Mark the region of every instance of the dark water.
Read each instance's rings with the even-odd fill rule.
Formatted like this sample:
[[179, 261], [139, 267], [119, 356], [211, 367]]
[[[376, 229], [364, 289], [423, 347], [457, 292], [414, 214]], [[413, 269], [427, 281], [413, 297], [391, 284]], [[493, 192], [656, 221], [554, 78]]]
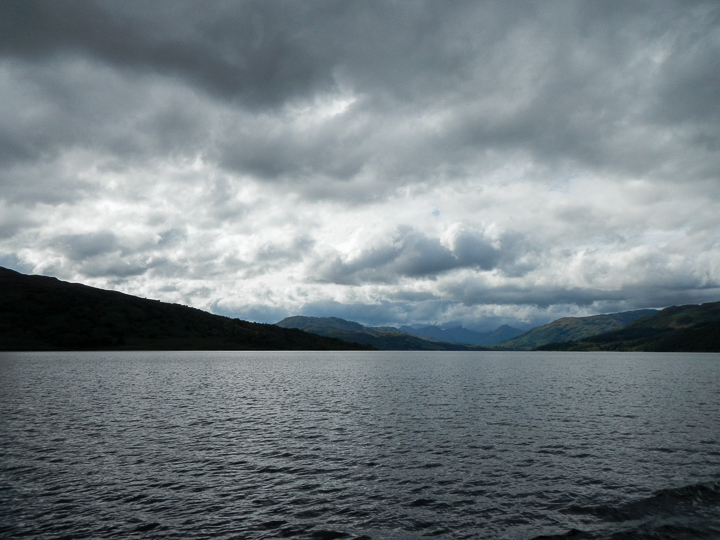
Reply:
[[576, 538], [651, 539], [720, 538], [720, 355], [551, 353], [8, 353], [0, 354], [0, 537], [5, 538], [419, 538]]

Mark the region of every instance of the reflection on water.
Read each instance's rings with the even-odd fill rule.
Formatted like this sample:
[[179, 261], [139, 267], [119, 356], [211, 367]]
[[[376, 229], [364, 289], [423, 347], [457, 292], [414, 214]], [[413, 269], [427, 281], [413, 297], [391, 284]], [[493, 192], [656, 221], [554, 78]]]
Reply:
[[720, 355], [563, 353], [333, 352], [313, 353], [117, 352], [109, 353], [0, 353], [0, 533], [3, 537], [130, 538], [418, 538], [681, 538], [720, 537]]

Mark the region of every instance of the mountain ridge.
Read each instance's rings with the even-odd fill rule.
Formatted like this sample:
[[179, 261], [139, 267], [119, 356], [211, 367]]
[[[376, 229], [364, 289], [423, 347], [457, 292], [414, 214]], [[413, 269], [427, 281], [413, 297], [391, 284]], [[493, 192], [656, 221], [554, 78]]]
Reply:
[[549, 343], [538, 347], [537, 350], [556, 351], [626, 351], [649, 352], [720, 352], [720, 302], [695, 305], [672, 306], [661, 310], [652, 316], [638, 319], [619, 329], [586, 337], [580, 340], [574, 341]]
[[658, 310], [650, 309], [642, 309], [615, 313], [596, 315], [584, 317], [564, 317], [547, 324], [532, 329], [514, 338], [498, 343], [496, 347], [520, 350], [531, 350], [544, 345], [555, 342], [576, 341], [583, 338], [613, 330], [617, 330], [638, 319], [656, 314]]
[[394, 327], [366, 327], [356, 322], [334, 317], [291, 316], [279, 321], [276, 325], [285, 328], [296, 328], [320, 335], [371, 345], [381, 350], [426, 350], [467, 351], [492, 350], [484, 347], [439, 341], [431, 341], [405, 333]]

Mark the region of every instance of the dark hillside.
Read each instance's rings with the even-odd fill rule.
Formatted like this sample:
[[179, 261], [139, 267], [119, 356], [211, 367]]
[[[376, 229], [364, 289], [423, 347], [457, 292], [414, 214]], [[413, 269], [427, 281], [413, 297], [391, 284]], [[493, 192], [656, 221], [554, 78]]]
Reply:
[[551, 343], [538, 347], [539, 350], [578, 350], [672, 352], [720, 352], [720, 302], [697, 305], [674, 306], [662, 310], [655, 315], [636, 320], [621, 329], [583, 338], [577, 342]]
[[621, 329], [634, 321], [657, 314], [657, 310], [651, 309], [640, 310], [582, 317], [568, 317], [559, 319], [546, 325], [535, 328], [521, 335], [498, 344], [498, 347], [523, 350], [530, 350], [551, 343], [576, 341], [605, 332]]
[[323, 337], [297, 330], [279, 328], [273, 325], [253, 323], [211, 314], [195, 308], [140, 298], [125, 294], [62, 281], [50, 277], [25, 275], [0, 267], [0, 350], [288, 350], [326, 350], [371, 349], [366, 346]]

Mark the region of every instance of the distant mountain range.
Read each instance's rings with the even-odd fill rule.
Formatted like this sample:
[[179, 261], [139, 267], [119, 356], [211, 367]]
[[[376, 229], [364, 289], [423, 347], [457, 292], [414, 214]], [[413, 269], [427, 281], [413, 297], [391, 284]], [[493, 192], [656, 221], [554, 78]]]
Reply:
[[636, 351], [659, 352], [667, 351], [686, 352], [720, 352], [720, 302], [697, 305], [674, 306], [664, 309], [651, 316], [638, 319], [620, 329], [582, 338], [577, 340], [548, 344], [538, 347], [539, 350], [572, 351]]
[[254, 323], [211, 314], [197, 309], [61, 281], [50, 277], [25, 275], [0, 267], [0, 350], [351, 350], [367, 350], [373, 347], [265, 324]]
[[557, 345], [569, 342], [575, 342], [610, 331], [617, 331], [638, 320], [658, 314], [658, 310], [645, 309], [618, 313], [581, 317], [562, 318], [524, 333], [518, 329], [504, 325], [493, 332], [479, 333], [459, 326], [447, 329], [436, 326], [417, 328], [406, 326], [396, 327], [366, 327], [359, 323], [335, 317], [316, 317], [294, 316], [281, 320], [277, 325], [286, 328], [295, 328], [320, 335], [371, 345], [382, 350], [533, 350], [547, 346], [553, 350], [564, 350], [565, 345]]
[[433, 341], [442, 341], [454, 343], [474, 345], [492, 346], [503, 341], [510, 339], [523, 333], [524, 331], [507, 325], [503, 325], [494, 331], [490, 332], [477, 332], [460, 326], [444, 329], [439, 326], [428, 326], [420, 328], [415, 328], [408, 326], [402, 326], [398, 329], [404, 333]]
[[437, 341], [430, 341], [401, 331], [394, 327], [366, 327], [358, 323], [334, 317], [316, 317], [295, 316], [284, 319], [276, 324], [283, 328], [293, 328], [320, 335], [370, 345], [381, 350], [425, 350], [448, 351], [473, 350], [491, 350], [484, 347]]
[[575, 341], [598, 334], [623, 328], [628, 324], [640, 318], [655, 315], [658, 310], [650, 309], [644, 309], [617, 313], [584, 317], [572, 317], [562, 318], [545, 325], [535, 328], [514, 338], [498, 343], [498, 347], [515, 350], [531, 350], [553, 342], [560, 342]]

